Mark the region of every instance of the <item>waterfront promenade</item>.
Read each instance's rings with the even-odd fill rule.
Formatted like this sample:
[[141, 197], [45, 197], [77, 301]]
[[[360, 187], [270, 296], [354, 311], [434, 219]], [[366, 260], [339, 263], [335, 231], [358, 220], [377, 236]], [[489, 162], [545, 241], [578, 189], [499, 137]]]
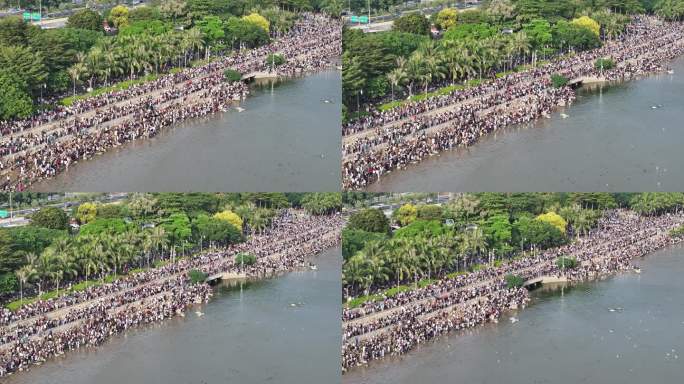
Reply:
[[[186, 69], [131, 88], [81, 100], [68, 107], [59, 107], [25, 120], [0, 122], [0, 171], [4, 189], [24, 189], [36, 181], [52, 177], [75, 163], [131, 141], [157, 135], [161, 129], [189, 119], [226, 111], [249, 94], [249, 86], [244, 82], [227, 83], [223, 71], [231, 68], [241, 73], [261, 72], [279, 76], [294, 77], [334, 66], [333, 60], [341, 54], [341, 32], [335, 21], [321, 15], [305, 14], [286, 35], [263, 47], [237, 52], [196, 68]], [[287, 60], [274, 71], [265, 60], [269, 54], [280, 54]]]
[[[92, 287], [83, 292], [71, 293], [55, 299], [28, 304], [14, 312], [3, 309], [0, 315], [0, 376], [27, 369], [33, 364], [40, 364], [52, 357], [80, 347], [100, 344], [112, 335], [138, 325], [155, 322], [174, 316], [183, 316], [188, 306], [208, 301], [212, 291], [206, 283], [193, 284], [187, 276], [189, 270], [199, 270], [208, 275], [227, 272], [259, 279], [268, 277], [307, 266], [309, 258], [337, 244], [344, 219], [338, 215], [318, 217], [306, 215], [298, 211], [288, 211], [276, 220], [272, 229], [261, 235], [253, 235], [246, 242], [220, 250], [208, 250], [165, 266], [134, 274], [111, 283]], [[235, 262], [235, 255], [242, 252], [249, 252], [257, 257], [256, 264], [243, 266]]]
[[[575, 92], [569, 87], [553, 88], [551, 80], [552, 73], [562, 75], [571, 80], [604, 81], [628, 80], [667, 70], [667, 62], [684, 53], [684, 30], [681, 23], [664, 23], [652, 18], [641, 18], [634, 21], [626, 34], [619, 39], [605, 42], [602, 48], [557, 58], [536, 68], [520, 72], [516, 72], [444, 95], [407, 103], [385, 111], [374, 110], [368, 115], [343, 125], [343, 185], [349, 189], [361, 189], [379, 179], [382, 175], [402, 168], [445, 150], [472, 145], [482, 137], [510, 125], [529, 123], [541, 117], [548, 117], [556, 107], [570, 104], [575, 98]], [[615, 63], [615, 68], [605, 71], [595, 68], [596, 59], [609, 56]]]
[[[632, 268], [632, 260], [681, 241], [670, 236], [670, 231], [684, 223], [684, 214], [645, 218], [628, 211], [617, 210], [610, 213], [600, 221], [599, 227], [586, 236], [580, 238], [567, 245], [506, 262], [499, 267], [486, 267], [481, 270], [452, 278], [444, 278], [426, 287], [400, 293], [393, 297], [365, 303], [358, 308], [343, 310], [343, 327], [342, 368], [346, 370], [386, 356], [406, 353], [421, 343], [453, 330], [468, 328], [487, 322], [496, 322], [504, 312], [510, 309], [523, 308], [529, 301], [525, 288], [508, 288], [505, 279], [506, 275], [516, 275], [528, 280], [542, 277], [573, 282], [599, 278]], [[568, 270], [559, 268], [556, 261], [559, 256], [573, 256], [578, 262], [577, 268]]]

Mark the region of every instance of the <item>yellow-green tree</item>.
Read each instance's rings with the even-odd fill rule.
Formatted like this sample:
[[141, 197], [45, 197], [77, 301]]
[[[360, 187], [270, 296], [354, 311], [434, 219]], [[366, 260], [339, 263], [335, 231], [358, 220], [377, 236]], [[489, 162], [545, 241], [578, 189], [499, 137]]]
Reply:
[[248, 22], [256, 25], [263, 29], [268, 33], [270, 28], [270, 24], [268, 20], [264, 17], [257, 13], [251, 13], [251, 14], [244, 16], [243, 19], [244, 20]]
[[557, 228], [564, 234], [566, 233], [567, 223], [560, 215], [554, 212], [550, 212], [543, 214], [539, 215], [536, 219], [550, 224]]
[[123, 5], [117, 5], [111, 9], [109, 16], [110, 21], [111, 20], [115, 27], [119, 28], [127, 26], [129, 23], [128, 21], [129, 11], [127, 7]]
[[409, 203], [404, 205], [399, 208], [395, 214], [395, 217], [402, 227], [410, 224], [416, 220], [417, 216], [417, 208], [413, 205]]
[[97, 204], [89, 202], [85, 202], [78, 207], [76, 216], [81, 224], [86, 224], [92, 221], [96, 218], [97, 210]]
[[458, 16], [458, 11], [452, 7], [443, 9], [436, 15], [435, 22], [441, 29], [446, 30], [455, 25], [456, 25]]
[[229, 210], [225, 210], [214, 215], [214, 218], [225, 221], [231, 224], [237, 228], [237, 229], [242, 230], [243, 224], [243, 220], [240, 216], [233, 212]]
[[587, 16], [581, 16], [583, 17], [577, 18], [572, 20], [572, 23], [579, 26], [587, 28], [592, 31], [592, 32], [598, 36], [600, 35], [600, 25], [598, 22], [591, 18]]

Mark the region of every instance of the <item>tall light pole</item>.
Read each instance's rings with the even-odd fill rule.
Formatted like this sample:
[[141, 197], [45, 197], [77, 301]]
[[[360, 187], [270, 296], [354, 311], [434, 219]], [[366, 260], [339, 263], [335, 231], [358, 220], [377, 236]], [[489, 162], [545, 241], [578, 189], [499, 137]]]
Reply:
[[370, 4], [370, 0], [368, 0], [368, 26], [370, 26], [371, 11]]

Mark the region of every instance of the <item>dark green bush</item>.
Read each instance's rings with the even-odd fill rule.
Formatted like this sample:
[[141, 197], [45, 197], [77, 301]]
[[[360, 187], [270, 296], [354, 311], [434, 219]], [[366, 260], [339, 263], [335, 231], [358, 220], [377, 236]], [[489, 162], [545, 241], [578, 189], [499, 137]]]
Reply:
[[595, 65], [595, 69], [600, 70], [609, 70], [613, 68], [614, 68], [615, 64], [613, 60], [609, 58], [600, 58], [596, 60]]
[[562, 75], [558, 74], [553, 74], [551, 77], [553, 87], [556, 88], [560, 88], [565, 86], [568, 84], [569, 80], [568, 78]]
[[194, 269], [188, 272], [188, 276], [194, 285], [195, 284], [200, 283], [205, 281], [207, 277], [207, 274], [201, 271]]
[[285, 64], [286, 60], [282, 55], [276, 54], [269, 54], [266, 60], [266, 64], [269, 66], [274, 66], [276, 67]]
[[572, 269], [576, 268], [578, 264], [576, 259], [575, 258], [567, 257], [559, 257], [556, 262], [557, 267], [561, 269]]
[[224, 72], [224, 76], [226, 81], [230, 83], [236, 82], [241, 80], [243, 75], [239, 72], [233, 69], [226, 69]]
[[505, 276], [505, 280], [509, 289], [512, 288], [519, 288], [523, 286], [525, 281], [521, 276], [509, 274]]
[[251, 265], [255, 264], [257, 260], [255, 256], [251, 254], [243, 253], [239, 253], [241, 254], [236, 255], [235, 260], [236, 264], [240, 265], [244, 264], [245, 265]]

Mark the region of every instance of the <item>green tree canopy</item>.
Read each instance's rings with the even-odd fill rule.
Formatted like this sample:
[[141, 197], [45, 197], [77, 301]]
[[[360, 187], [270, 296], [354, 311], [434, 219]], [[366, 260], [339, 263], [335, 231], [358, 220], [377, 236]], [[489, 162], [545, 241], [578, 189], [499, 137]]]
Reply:
[[90, 9], [83, 9], [73, 14], [68, 18], [66, 26], [70, 28], [75, 28], [96, 31], [103, 31], [103, 19], [101, 15], [97, 12]]
[[46, 207], [31, 215], [31, 225], [51, 229], [64, 230], [68, 228], [69, 224], [69, 220], [67, 214], [62, 209], [54, 207]]
[[348, 228], [353, 229], [360, 229], [368, 232], [383, 233], [389, 233], [390, 228], [388, 219], [382, 211], [378, 209], [365, 209], [354, 213], [350, 216]]
[[394, 20], [393, 29], [397, 31], [411, 33], [419, 35], [430, 35], [430, 23], [424, 15], [414, 13], [412, 14], [404, 15]]

